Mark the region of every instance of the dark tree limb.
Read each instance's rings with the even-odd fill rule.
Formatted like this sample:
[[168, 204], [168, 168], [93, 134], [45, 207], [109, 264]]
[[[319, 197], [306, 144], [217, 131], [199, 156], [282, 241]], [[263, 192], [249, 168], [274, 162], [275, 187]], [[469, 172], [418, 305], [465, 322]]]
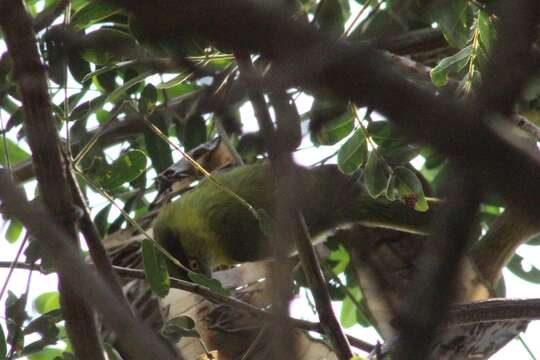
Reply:
[[471, 256], [479, 272], [492, 288], [495, 288], [502, 274], [502, 270], [508, 263], [514, 254], [517, 248], [531, 237], [540, 232], [540, 220], [533, 218], [528, 214], [518, 210], [514, 207], [510, 206], [495, 221], [486, 234], [471, 250]]
[[[266, 3], [262, 4], [243, 0], [233, 0], [219, 3], [210, 0], [165, 2], [147, 1], [107, 0], [129, 10], [144, 24], [145, 29], [165, 37], [175, 34], [195, 34], [207, 37], [236, 49], [261, 53], [274, 62], [279, 70], [277, 75], [267, 82], [279, 89], [284, 85], [297, 84], [313, 90], [321, 87], [331, 90], [335, 95], [368, 105], [398, 124], [417, 139], [433, 145], [444, 154], [455, 160], [464, 168], [469, 168], [479, 177], [479, 181], [490, 185], [507, 200], [513, 200], [528, 212], [539, 213], [540, 194], [535, 190], [540, 182], [540, 157], [538, 153], [531, 153], [514, 144], [510, 134], [502, 134], [493, 128], [489, 113], [467, 110], [464, 105], [451, 94], [447, 94], [403, 73], [403, 68], [397, 65], [384, 53], [363, 44], [353, 44], [333, 39], [310, 27], [293, 21], [284, 14]], [[530, 9], [533, 15], [537, 13], [540, 5], [533, 0]], [[512, 179], [508, 179], [507, 173], [515, 174]], [[153, 20], [158, 17], [162, 19], [159, 23]]]
[[502, 1], [497, 12], [500, 18], [497, 28], [497, 40], [490, 55], [489, 65], [482, 76], [483, 80], [479, 91], [479, 99], [487, 111], [500, 113], [507, 116], [511, 114], [512, 110], [526, 83], [537, 68], [536, 60], [533, 52], [532, 45], [537, 36], [538, 30], [537, 26], [540, 20], [540, 3], [535, 0], [511, 0], [513, 1]]
[[[73, 216], [74, 206], [67, 182], [68, 166], [64, 160], [48, 93], [45, 66], [41, 63], [37, 48], [37, 43], [33, 29], [32, 19], [26, 11], [23, 2], [19, 0], [2, 0], [0, 4], [0, 24], [12, 61], [13, 74], [21, 93], [26, 119], [25, 125], [41, 197], [48, 208], [57, 218], [64, 232], [68, 234], [70, 244], [78, 244], [75, 223]], [[76, 356], [82, 359], [104, 359], [104, 353], [97, 329], [94, 314], [89, 304], [85, 303], [73, 286], [66, 278], [67, 274], [59, 270], [59, 289], [63, 315], [66, 322], [66, 328]]]
[[[237, 59], [241, 74], [247, 77], [248, 89], [261, 130], [266, 139], [270, 161], [276, 177], [277, 187], [276, 212], [276, 260], [285, 259], [287, 255], [287, 244], [294, 241], [298, 251], [300, 261], [314, 298], [321, 325], [333, 348], [340, 359], [348, 359], [353, 356], [349, 342], [342, 329], [332, 309], [331, 300], [318, 259], [313, 248], [311, 238], [303, 217], [298, 209], [302, 200], [297, 197], [299, 184], [296, 180], [296, 166], [292, 159], [291, 153], [299, 144], [301, 138], [300, 121], [297, 111], [283, 89], [277, 89], [269, 94], [275, 111], [277, 128], [274, 128], [267, 106], [255, 80], [256, 74], [248, 54], [242, 53]], [[290, 279], [286, 285], [290, 286]]]
[[[84, 261], [79, 251], [69, 236], [58, 223], [55, 216], [51, 215], [39, 202], [29, 203], [23, 194], [5, 174], [0, 174], [0, 200], [7, 213], [19, 219], [28, 230], [40, 243], [45, 252], [52, 260], [57, 271], [64, 276], [64, 281], [83, 299], [85, 304], [92, 304], [102, 315], [105, 323], [116, 332], [123, 349], [130, 354], [130, 358], [143, 360], [154, 359], [176, 359], [162, 341], [146, 327], [133, 317], [129, 309], [122, 304], [108, 286]], [[80, 358], [84, 359], [95, 359], [93, 358]], [[85, 329], [77, 329], [81, 331]]]
[[467, 250], [467, 246], [472, 239], [472, 230], [480, 201], [479, 191], [475, 179], [467, 175], [465, 171], [455, 172], [453, 177], [453, 184], [447, 184], [450, 188], [446, 196], [448, 200], [445, 208], [441, 210], [435, 224], [435, 232], [427, 242], [426, 249], [420, 259], [420, 271], [411, 284], [411, 292], [402, 303], [398, 320], [399, 338], [392, 356], [398, 359], [425, 359], [435, 338], [437, 328], [446, 316], [450, 306], [454, 299], [459, 272], [460, 264]]

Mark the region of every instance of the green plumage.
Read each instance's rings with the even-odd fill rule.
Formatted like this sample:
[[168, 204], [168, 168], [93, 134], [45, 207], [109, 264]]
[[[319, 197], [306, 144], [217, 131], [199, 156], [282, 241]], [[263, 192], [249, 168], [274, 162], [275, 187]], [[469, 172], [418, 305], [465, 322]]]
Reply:
[[[216, 266], [257, 260], [270, 256], [272, 252], [272, 242], [261, 232], [258, 221], [245, 205], [211, 181], [205, 179], [200, 185], [177, 200], [163, 208], [154, 223], [154, 236], [171, 254], [189, 267], [195, 260], [199, 268], [194, 270], [206, 272]], [[344, 175], [333, 165], [324, 165], [312, 169], [300, 168], [296, 181], [301, 185], [297, 194], [302, 205], [301, 209], [312, 237], [345, 223], [357, 222], [373, 226], [389, 227], [414, 232], [425, 232], [429, 216], [425, 213], [419, 213], [399, 203], [372, 199], [353, 178]], [[256, 209], [263, 209], [274, 219], [274, 203], [276, 196], [275, 179], [267, 162], [239, 167], [230, 170], [213, 174], [216, 181], [240, 196]]]

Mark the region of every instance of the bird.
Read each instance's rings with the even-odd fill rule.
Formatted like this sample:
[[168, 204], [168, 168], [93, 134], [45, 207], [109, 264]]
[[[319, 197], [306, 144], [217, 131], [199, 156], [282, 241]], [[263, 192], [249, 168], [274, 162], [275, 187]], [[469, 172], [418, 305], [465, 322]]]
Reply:
[[[215, 267], [265, 259], [272, 256], [272, 239], [261, 228], [260, 221], [246, 205], [231, 193], [236, 194], [258, 211], [264, 211], [272, 220], [275, 216], [276, 179], [269, 161], [239, 166], [230, 169], [214, 172], [211, 179], [204, 179], [193, 189], [185, 193], [178, 199], [164, 206], [159, 212], [153, 223], [154, 239], [190, 271], [208, 275]], [[357, 177], [342, 174], [336, 165], [329, 164], [309, 168], [298, 166], [295, 180], [299, 183], [298, 198], [299, 210], [303, 215], [311, 237], [316, 240], [323, 234], [335, 228], [349, 224], [359, 224], [423, 234], [428, 233], [433, 211], [419, 212], [399, 201], [390, 201], [384, 197], [372, 198]], [[178, 275], [181, 271], [177, 266], [174, 272], [169, 265], [169, 273]], [[294, 244], [289, 247], [294, 253]]]

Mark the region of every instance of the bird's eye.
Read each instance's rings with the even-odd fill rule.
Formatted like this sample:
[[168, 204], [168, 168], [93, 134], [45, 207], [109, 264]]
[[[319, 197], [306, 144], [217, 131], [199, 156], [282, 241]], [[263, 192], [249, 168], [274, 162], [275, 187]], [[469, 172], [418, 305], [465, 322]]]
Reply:
[[189, 261], [189, 266], [193, 271], [198, 272], [200, 269], [199, 262], [197, 260], [193, 259], [192, 259], [190, 260]]

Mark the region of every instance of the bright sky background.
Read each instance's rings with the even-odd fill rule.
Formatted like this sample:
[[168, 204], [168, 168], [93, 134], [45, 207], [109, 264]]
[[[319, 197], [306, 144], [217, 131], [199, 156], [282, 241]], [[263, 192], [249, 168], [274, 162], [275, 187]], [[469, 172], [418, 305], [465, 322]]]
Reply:
[[[504, 275], [506, 282], [507, 296], [511, 298], [525, 298], [540, 297], [540, 285], [533, 285], [522, 280], [505, 270]], [[335, 152], [344, 141], [334, 146], [314, 148], [306, 135], [299, 150], [295, 155], [296, 162], [306, 165], [310, 165], [323, 158]], [[28, 311], [32, 312], [32, 299], [44, 292], [55, 290], [57, 281], [55, 275], [44, 276], [35, 271], [32, 276], [28, 306]], [[532, 359], [525, 348], [518, 340], [514, 340], [491, 359], [499, 360], [508, 359], [520, 360]], [[532, 322], [522, 337], [534, 355], [540, 356], [540, 322]], [[12, 245], [5, 240], [5, 226], [0, 218], [0, 261], [11, 261], [14, 257], [20, 242]], [[291, 311], [293, 316], [301, 317], [308, 320], [317, 320], [316, 315], [312, 313], [304, 295], [291, 303]], [[24, 270], [16, 270], [9, 284], [8, 289], [18, 295], [24, 293], [28, 276], [28, 272]], [[540, 268], [540, 247], [524, 246], [519, 247], [518, 253], [524, 257], [530, 264]], [[370, 342], [374, 343], [379, 339], [373, 329], [366, 329], [358, 325], [345, 331], [350, 334]], [[308, 111], [311, 105], [311, 98], [304, 96], [297, 102], [300, 113]], [[242, 119], [254, 119], [253, 111], [250, 105], [246, 104], [241, 110]], [[258, 130], [254, 120], [244, 123], [244, 131], [248, 132]], [[93, 204], [102, 204], [93, 211], [96, 211], [107, 203], [96, 195], [90, 199]], [[4, 282], [7, 275], [7, 269], [0, 269], [0, 285]], [[9, 116], [5, 113], [0, 113], [0, 119], [5, 125]], [[352, 1], [352, 13], [355, 14], [359, 7], [356, 2]], [[26, 185], [27, 194], [33, 194], [34, 185]], [[335, 303], [335, 309], [339, 317], [340, 309], [340, 303]], [[4, 309], [5, 295], [0, 301], [0, 309]], [[0, 41], [0, 54], [5, 51], [5, 46]], [[118, 215], [116, 211], [111, 211], [110, 220]], [[110, 151], [118, 153], [120, 146]], [[174, 154], [175, 161], [179, 158], [179, 154]], [[23, 143], [22, 148], [28, 149]], [[0, 313], [1, 320], [4, 314]], [[416, 165], [421, 165], [418, 161]]]

